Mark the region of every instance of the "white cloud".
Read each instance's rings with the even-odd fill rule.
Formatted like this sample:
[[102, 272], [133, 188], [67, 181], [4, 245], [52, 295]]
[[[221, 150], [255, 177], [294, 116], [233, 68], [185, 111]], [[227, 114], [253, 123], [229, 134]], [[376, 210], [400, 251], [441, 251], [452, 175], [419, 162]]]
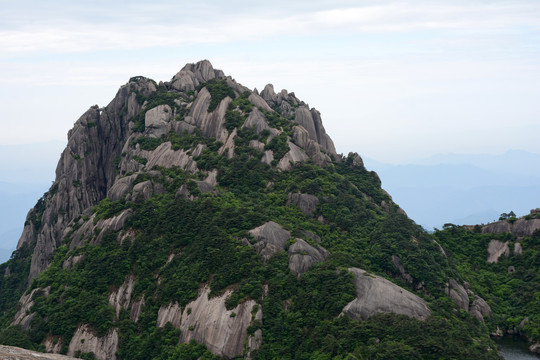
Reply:
[[125, 15], [105, 21], [95, 21], [91, 15], [85, 19], [43, 19], [36, 23], [20, 23], [14, 28], [5, 28], [0, 31], [0, 46], [4, 57], [38, 52], [69, 53], [109, 50], [125, 50], [196, 44], [221, 43], [259, 40], [274, 36], [298, 36], [313, 37], [330, 32], [355, 33], [398, 33], [416, 31], [449, 30], [458, 31], [468, 34], [483, 32], [514, 32], [524, 28], [539, 30], [540, 3], [521, 2], [513, 4], [503, 3], [481, 4], [461, 4], [433, 2], [421, 3], [392, 2], [384, 5], [373, 5], [293, 13], [283, 11], [244, 13], [236, 14], [232, 11], [217, 17], [210, 9], [206, 9], [209, 15], [196, 22], [183, 17], [171, 22], [170, 14], [173, 10], [169, 4], [162, 8], [162, 18], [158, 17], [159, 12], [152, 11], [145, 17], [143, 12], [137, 16], [131, 12], [129, 17]]

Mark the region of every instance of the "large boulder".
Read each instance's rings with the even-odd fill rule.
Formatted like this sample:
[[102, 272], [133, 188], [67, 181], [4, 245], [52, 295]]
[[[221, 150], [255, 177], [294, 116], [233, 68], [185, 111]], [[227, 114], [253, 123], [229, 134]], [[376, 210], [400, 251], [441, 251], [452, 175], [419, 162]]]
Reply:
[[508, 256], [510, 253], [508, 242], [502, 242], [502, 241], [494, 239], [490, 241], [488, 248], [488, 253], [487, 262], [490, 263], [494, 263], [498, 262], [498, 259], [503, 255]]
[[430, 316], [431, 312], [427, 306], [426, 302], [418, 296], [387, 280], [358, 268], [349, 268], [349, 271], [353, 273], [357, 297], [343, 308], [342, 314], [349, 316], [354, 319], [360, 320], [364, 320], [378, 313], [396, 313], [423, 320]]
[[284, 229], [278, 224], [272, 221], [270, 221], [262, 225], [247, 232], [254, 237], [257, 241], [254, 246], [257, 251], [262, 257], [265, 262], [274, 254], [280, 251], [284, 251], [286, 243], [290, 238], [290, 232]]
[[295, 275], [300, 276], [311, 268], [315, 264], [324, 260], [329, 254], [327, 250], [320, 246], [314, 247], [310, 245], [305, 241], [303, 239], [297, 238], [295, 243], [290, 246], [288, 250], [289, 258], [289, 268]]

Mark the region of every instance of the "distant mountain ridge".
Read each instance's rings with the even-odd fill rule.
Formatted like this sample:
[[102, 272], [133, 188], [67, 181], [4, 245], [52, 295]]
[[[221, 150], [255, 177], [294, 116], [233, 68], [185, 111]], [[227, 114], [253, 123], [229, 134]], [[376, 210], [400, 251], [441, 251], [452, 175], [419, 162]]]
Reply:
[[410, 216], [428, 229], [441, 228], [444, 223], [466, 224], [487, 223], [498, 219], [499, 214], [512, 210], [518, 214], [525, 215], [540, 202], [540, 172], [534, 164], [540, 163], [540, 155], [519, 151], [513, 151], [500, 155], [438, 155], [417, 164], [403, 165], [390, 165], [366, 159], [366, 165], [378, 172], [383, 182], [383, 187], [391, 193], [396, 202], [400, 203]]

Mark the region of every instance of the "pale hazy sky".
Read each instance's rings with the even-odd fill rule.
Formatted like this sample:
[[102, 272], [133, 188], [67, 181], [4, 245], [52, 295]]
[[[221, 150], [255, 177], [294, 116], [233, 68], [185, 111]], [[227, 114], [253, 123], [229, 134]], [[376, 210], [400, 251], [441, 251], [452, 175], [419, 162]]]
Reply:
[[158, 81], [167, 81], [187, 63], [205, 59], [244, 85], [261, 90], [269, 82], [278, 90], [285, 88], [321, 112], [324, 124], [339, 152], [354, 151], [377, 160], [398, 163], [439, 153], [502, 153], [512, 148], [540, 153], [540, 0], [490, 1], [475, 0], [353, 1], [338, 0], [324, 1], [137, 1], [56, 1], [0, 0], [0, 145], [33, 143], [58, 139], [65, 141], [67, 132], [82, 113], [95, 104], [106, 105], [131, 76], [143, 75]]

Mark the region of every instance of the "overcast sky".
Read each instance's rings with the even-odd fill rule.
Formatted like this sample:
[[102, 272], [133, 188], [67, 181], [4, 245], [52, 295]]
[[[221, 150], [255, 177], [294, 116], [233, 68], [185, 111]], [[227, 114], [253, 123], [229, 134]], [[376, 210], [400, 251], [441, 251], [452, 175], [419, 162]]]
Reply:
[[488, 1], [477, 0], [351, 1], [340, 0], [322, 1], [152, 1], [56, 1], [0, 0], [0, 145], [25, 144], [59, 139], [65, 142], [67, 132], [82, 113], [95, 104], [106, 105], [131, 76], [143, 75], [158, 81], [167, 81], [187, 63], [205, 59], [244, 85], [261, 90], [269, 82], [278, 90], [285, 88], [321, 112], [324, 124], [339, 152], [355, 151], [364, 156], [392, 163], [406, 162], [439, 153], [502, 153], [512, 148], [540, 153], [540, 0]]

